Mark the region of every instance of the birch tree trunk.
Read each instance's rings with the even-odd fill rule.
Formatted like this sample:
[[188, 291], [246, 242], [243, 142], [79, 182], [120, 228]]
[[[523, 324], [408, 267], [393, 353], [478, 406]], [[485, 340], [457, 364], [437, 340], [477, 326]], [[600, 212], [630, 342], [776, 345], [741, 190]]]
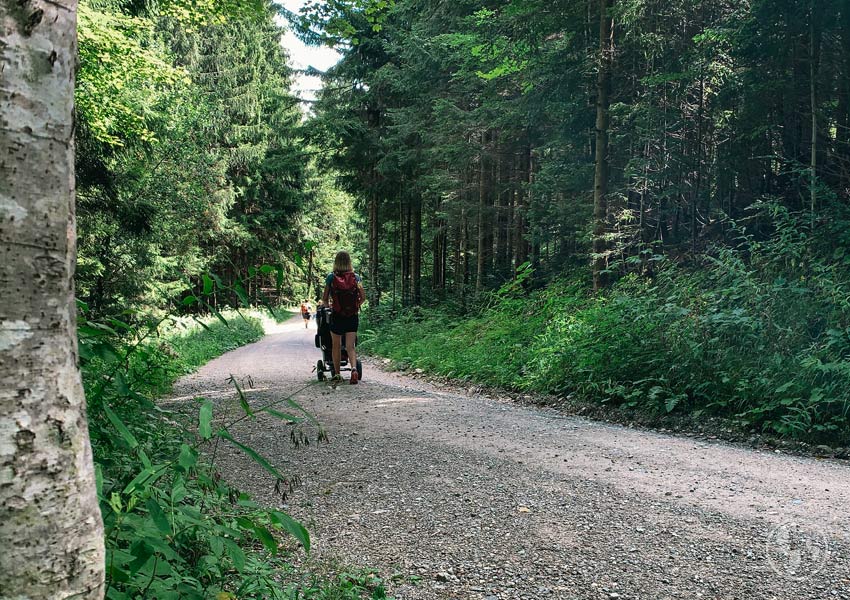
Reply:
[[85, 413], [85, 401], [77, 364], [73, 278], [75, 259], [73, 96], [76, 49], [76, 0], [0, 0], [0, 254], [0, 515], [0, 599], [103, 598], [104, 563], [103, 530], [96, 495], [94, 474]]

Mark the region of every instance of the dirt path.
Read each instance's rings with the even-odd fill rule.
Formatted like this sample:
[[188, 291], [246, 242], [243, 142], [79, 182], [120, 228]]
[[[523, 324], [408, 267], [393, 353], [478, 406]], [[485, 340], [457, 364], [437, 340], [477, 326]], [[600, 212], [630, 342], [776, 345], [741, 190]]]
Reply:
[[[611, 426], [489, 398], [460, 395], [400, 375], [383, 373], [367, 360], [362, 385], [331, 388], [317, 383], [294, 397], [317, 416], [329, 434], [330, 444], [292, 449], [287, 428], [269, 416], [246, 422], [235, 433], [303, 482], [284, 502], [275, 493], [272, 478], [236, 450], [226, 450], [218, 461], [226, 477], [260, 501], [284, 508], [311, 528], [315, 558], [380, 569], [384, 576], [400, 575], [389, 591], [399, 599], [606, 599], [850, 599], [850, 470], [847, 465]], [[232, 404], [228, 374], [254, 380], [248, 399], [256, 404], [287, 396], [316, 378], [309, 372], [319, 356], [309, 331], [297, 317], [261, 341], [223, 356], [177, 384], [177, 395], [201, 395]]]

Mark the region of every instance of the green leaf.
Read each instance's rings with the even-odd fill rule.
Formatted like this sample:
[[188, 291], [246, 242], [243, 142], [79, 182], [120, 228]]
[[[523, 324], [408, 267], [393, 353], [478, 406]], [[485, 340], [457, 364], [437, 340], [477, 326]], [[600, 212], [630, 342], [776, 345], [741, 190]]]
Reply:
[[116, 514], [121, 514], [123, 507], [123, 505], [120, 494], [114, 491], [111, 495], [109, 502], [110, 506]]
[[147, 483], [149, 479], [153, 476], [155, 472], [153, 468], [145, 468], [137, 474], [126, 486], [123, 491], [124, 494], [131, 494], [136, 490], [140, 488], [142, 483]]
[[193, 315], [192, 318], [200, 327], [207, 331], [211, 331], [210, 327], [200, 319], [197, 316]]
[[254, 413], [252, 411], [244, 393], [235, 377], [231, 374], [229, 378], [229, 382], [233, 384], [236, 390], [240, 405], [245, 413], [250, 417], [254, 417]]
[[212, 278], [207, 274], [203, 274], [203, 295], [210, 295], [213, 291], [214, 286], [214, 282]]
[[227, 430], [223, 429], [218, 432], [219, 437], [228, 440], [244, 452], [263, 468], [278, 479], [282, 480], [286, 479], [282, 474], [263, 457], [251, 448], [242, 444], [234, 439]]
[[127, 397], [130, 393], [130, 389], [125, 377], [124, 373], [119, 371], [115, 375], [113, 380], [114, 386], [116, 390], [121, 397]]
[[283, 266], [278, 266], [276, 273], [276, 290], [279, 295], [284, 281], [284, 271]]
[[181, 450], [178, 461], [179, 465], [185, 470], [188, 471], [196, 465], [198, 457], [198, 452], [185, 443], [181, 445]]
[[198, 298], [197, 297], [193, 295], [189, 295], [183, 299], [182, 304], [185, 306], [189, 306], [198, 302]]
[[224, 540], [219, 536], [211, 536], [209, 539], [210, 548], [215, 556], [220, 557], [224, 552]]
[[167, 516], [154, 498], [151, 498], [145, 503], [152, 520], [158, 529], [165, 535], [170, 535], [172, 532], [171, 526]]
[[261, 542], [266, 549], [273, 554], [278, 553], [278, 544], [274, 537], [269, 530], [261, 526], [255, 526], [254, 531]]
[[133, 544], [130, 551], [136, 558], [128, 564], [128, 568], [131, 574], [137, 573], [148, 561], [153, 556], [154, 552], [152, 547], [143, 541], [138, 541]]
[[290, 407], [303, 414], [307, 420], [312, 424], [317, 427], [321, 427], [319, 422], [312, 414], [291, 398], [287, 398], [285, 401]]
[[203, 439], [208, 440], [212, 437], [211, 424], [213, 413], [213, 406], [211, 401], [207, 399], [202, 404], [199, 411], [199, 434]]
[[311, 544], [308, 530], [300, 523], [287, 514], [279, 511], [271, 511], [270, 515], [273, 523], [281, 527], [295, 538], [305, 549], [309, 553]]
[[138, 442], [136, 439], [119, 417], [115, 414], [108, 404], [104, 402], [102, 406], [105, 414], [114, 427], [118, 430], [119, 434], [132, 450], [138, 446]]
[[136, 330], [133, 326], [114, 318], [110, 318], [109, 320], [114, 329], [122, 329], [127, 332], [132, 332]]
[[679, 403], [682, 398], [679, 396], [671, 396], [666, 399], [665, 404], [666, 412], [669, 413], [673, 411]]
[[271, 408], [262, 408], [261, 410], [282, 420], [293, 423], [303, 422], [304, 418], [295, 416], [291, 414], [278, 411]]
[[238, 281], [234, 284], [233, 289], [239, 299], [241, 303], [244, 307], [250, 307], [250, 302], [248, 298], [246, 290], [241, 282]]
[[229, 323], [221, 313], [220, 311], [214, 309], [213, 313], [216, 318], [221, 322], [222, 322], [224, 326], [229, 328], [230, 324]]
[[233, 563], [234, 567], [240, 572], [245, 568], [246, 558], [245, 554], [241, 547], [234, 541], [228, 538], [222, 538], [226, 551], [226, 553]]

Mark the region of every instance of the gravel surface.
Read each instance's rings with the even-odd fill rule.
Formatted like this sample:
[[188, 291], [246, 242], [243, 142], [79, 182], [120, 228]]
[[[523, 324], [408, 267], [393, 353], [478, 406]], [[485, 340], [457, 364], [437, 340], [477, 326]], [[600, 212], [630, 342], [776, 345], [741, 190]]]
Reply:
[[312, 564], [340, 564], [374, 568], [389, 579], [389, 593], [398, 599], [700, 599], [850, 599], [850, 470], [844, 464], [630, 429], [559, 414], [553, 410], [520, 406], [503, 399], [466, 394], [378, 369], [380, 361], [364, 361], [364, 379], [359, 386], [318, 384], [310, 370], [320, 356], [313, 344], [314, 331], [296, 317], [259, 342], [227, 354], [177, 383], [174, 400], [203, 396], [216, 400], [219, 414], [235, 406], [229, 374], [242, 380], [250, 403], [257, 406], [295, 394], [293, 398], [319, 419], [330, 442], [293, 448], [289, 426], [268, 415], [245, 421], [233, 429], [236, 438], [263, 453], [301, 484], [284, 499], [275, 490], [273, 478], [234, 447], [218, 448], [217, 463], [226, 479], [261, 502], [284, 509], [309, 527], [313, 541]]

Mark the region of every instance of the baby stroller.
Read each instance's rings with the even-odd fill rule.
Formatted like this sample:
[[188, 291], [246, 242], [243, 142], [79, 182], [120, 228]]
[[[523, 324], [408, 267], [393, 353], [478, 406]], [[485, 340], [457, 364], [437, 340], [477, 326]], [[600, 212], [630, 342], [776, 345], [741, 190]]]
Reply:
[[[326, 373], [330, 372], [330, 377], [335, 376], [332, 351], [332, 337], [330, 327], [332, 316], [331, 308], [323, 306], [318, 308], [315, 315], [317, 327], [317, 333], [315, 336], [315, 346], [322, 350], [323, 358], [317, 361], [316, 369], [318, 381], [324, 381], [327, 377]], [[348, 363], [348, 356], [345, 344], [345, 336], [342, 336], [342, 343], [340, 369], [342, 371], [351, 371], [351, 367]], [[358, 379], [362, 380], [362, 364], [358, 358], [356, 365], [356, 370], [358, 375]]]

